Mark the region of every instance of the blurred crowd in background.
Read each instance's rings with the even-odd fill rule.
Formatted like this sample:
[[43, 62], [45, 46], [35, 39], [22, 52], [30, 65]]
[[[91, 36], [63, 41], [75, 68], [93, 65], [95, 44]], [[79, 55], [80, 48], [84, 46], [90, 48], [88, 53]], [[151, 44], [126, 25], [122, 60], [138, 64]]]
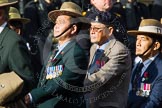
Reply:
[[[83, 71], [87, 70], [86, 78], [87, 83], [95, 74], [94, 83], [97, 79], [96, 76], [101, 73], [100, 77], [107, 79], [108, 75], [108, 80], [111, 79], [106, 85], [113, 84], [118, 86], [118, 79], [120, 83], [120, 74], [122, 79], [122, 72], [127, 72], [123, 81], [123, 86], [119, 84], [121, 88], [115, 89], [117, 92], [116, 97], [112, 96], [114, 100], [121, 104], [120, 108], [125, 108], [121, 100], [117, 100], [118, 98], [123, 98], [123, 102], [127, 102], [127, 91], [129, 84], [129, 76], [131, 69], [134, 65], [130, 65], [141, 59], [135, 56], [139, 56], [145, 61], [153, 55], [154, 53], [153, 60], [151, 58], [149, 64], [157, 57], [158, 53], [161, 57], [161, 37], [156, 36], [162, 36], [161, 30], [162, 16], [162, 0], [123, 0], [107, 0], [108, 7], [103, 8], [105, 0], [101, 6], [99, 0], [25, 0], [18, 0], [18, 3], [9, 8], [12, 3], [7, 3], [8, 0], [2, 0], [0, 3], [3, 17], [0, 17], [2, 24], [0, 29], [3, 39], [3, 32], [7, 36], [11, 36], [10, 39], [6, 38], [6, 42], [1, 48], [8, 45], [12, 48], [5, 47], [7, 50], [8, 51], [4, 56], [11, 54], [11, 57], [9, 56], [12, 66], [10, 64], [7, 57], [2, 57], [3, 59], [1, 64], [0, 71], [8, 71], [10, 67], [14, 67], [12, 70], [18, 65], [22, 68], [15, 68], [20, 72], [24, 72], [23, 68], [29, 70], [29, 72], [33, 72], [34, 79], [38, 85], [37, 88], [25, 96], [24, 100], [27, 105], [33, 104], [35, 107], [34, 96], [42, 101], [41, 98], [47, 100], [47, 104], [42, 105], [48, 105], [48, 99], [51, 100], [58, 97], [53, 96], [53, 90], [56, 84], [50, 79], [56, 79], [57, 75], [72, 79], [68, 82], [81, 82], [80, 79], [70, 78], [74, 74], [73, 70], [77, 70], [79, 76], [80, 74], [78, 68], [75, 63], [71, 61], [70, 56], [73, 58], [78, 59], [78, 65], [83, 65]], [[155, 82], [155, 87], [151, 86], [154, 90], [152, 95], [149, 94], [151, 89], [144, 91], [144, 87], [142, 82], [149, 78], [137, 79], [141, 77], [141, 70], [134, 70], [138, 73], [132, 81], [135, 86], [131, 88], [137, 94], [133, 94], [135, 98], [130, 97], [130, 99], [134, 104], [134, 99], [140, 100], [135, 96], [140, 96], [141, 93], [146, 93], [141, 95], [144, 100], [144, 106], [146, 101], [145, 100], [150, 101], [151, 105], [155, 103], [161, 107], [161, 83], [161, 58], [159, 58], [159, 62], [151, 67], [152, 71], [160, 73]], [[73, 52], [70, 46], [69, 50], [65, 48], [70, 43], [73, 38], [75, 36], [76, 47], [72, 46], [79, 51], [74, 52], [77, 56], [72, 55]], [[12, 39], [17, 39], [16, 36], [23, 39], [24, 47], [11, 45], [7, 43], [14, 43]], [[146, 28], [142, 35], [140, 29], [144, 24], [148, 24], [153, 32], [149, 31], [147, 27]], [[134, 33], [140, 32], [137, 38], [131, 34], [130, 30], [139, 30]], [[138, 45], [141, 41], [141, 51], [145, 50], [142, 54], [138, 53]], [[96, 53], [94, 53], [91, 46], [94, 43], [99, 45], [95, 48]], [[14, 50], [14, 48], [20, 49], [25, 47], [25, 43], [27, 47], [26, 50], [27, 53], [23, 52], [24, 50]], [[8, 26], [11, 30], [8, 35], [4, 32]], [[93, 42], [93, 34], [97, 33], [98, 38]], [[69, 92], [65, 93], [59, 90], [57, 91], [61, 94], [71, 95]], [[147, 99], [147, 96], [154, 97], [154, 92], [157, 96], [157, 98]], [[59, 15], [54, 16], [53, 11], [60, 11]], [[104, 85], [100, 90], [105, 93], [106, 90]], [[138, 90], [137, 93], [135, 89], [141, 89], [138, 85], [143, 86], [142, 91]], [[70, 4], [62, 6], [62, 4], [66, 4], [67, 1], [71, 1]], [[88, 69], [87, 69], [88, 61], [92, 61]], [[27, 68], [26, 64], [31, 66], [32, 71]], [[80, 58], [82, 53], [84, 53], [84, 59]], [[75, 12], [71, 12], [70, 8], [74, 8]], [[144, 35], [146, 35], [146, 40], [142, 40]], [[107, 101], [113, 101], [110, 99], [107, 95]], [[68, 58], [61, 61], [61, 57]], [[61, 46], [60, 42], [64, 42], [63, 47]], [[102, 53], [105, 57], [102, 62]], [[67, 66], [68, 71], [63, 73]], [[62, 66], [58, 63], [63, 61]], [[82, 21], [81, 17], [86, 20], [87, 21]], [[115, 39], [114, 44], [111, 38]], [[113, 47], [107, 43], [112, 43]], [[2, 62], [6, 60], [6, 65]], [[56, 70], [61, 73], [56, 74]], [[55, 78], [50, 76], [55, 74]], [[64, 106], [63, 101], [60, 105]], [[80, 10], [78, 15], [76, 11]], [[65, 53], [66, 49], [69, 54]], [[142, 64], [141, 69], [145, 66]], [[152, 100], [158, 101], [153, 103]], [[66, 7], [68, 11], [64, 11]], [[91, 23], [87, 18], [91, 19]], [[56, 29], [60, 27], [60, 31]], [[20, 45], [19, 41], [15, 41]], [[10, 53], [7, 49], [11, 49]], [[146, 85], [150, 87], [150, 83]], [[27, 89], [24, 93], [28, 93]], [[144, 56], [148, 53], [149, 56]], [[138, 108], [136, 107], [128, 107], [131, 108]], [[144, 23], [140, 24], [142, 20]], [[72, 35], [73, 29], [75, 31]], [[37, 96], [38, 93], [41, 97]], [[53, 14], [50, 14], [51, 10]], [[158, 28], [154, 28], [158, 25]], [[101, 47], [103, 44], [103, 50]], [[143, 72], [147, 74], [149, 72]], [[105, 73], [109, 73], [106, 76]], [[27, 81], [29, 77], [26, 77]], [[81, 78], [82, 81], [85, 78]], [[10, 1], [16, 1], [14, 0], [9, 0]], [[96, 23], [100, 25], [95, 25]], [[55, 57], [60, 57], [59, 59]], [[108, 53], [106, 57], [106, 53]], [[97, 101], [93, 106], [97, 103]]]
[[[23, 38], [27, 41], [30, 46], [30, 51], [32, 55], [33, 61], [34, 66], [35, 64], [35, 70], [36, 72], [40, 72], [42, 68], [42, 66], [48, 55], [48, 53], [53, 49], [49, 49], [49, 46], [56, 45], [52, 43], [54, 42], [55, 44], [56, 39], [53, 39], [53, 24], [48, 18], [48, 13], [52, 10], [59, 9], [62, 3], [66, 1], [71, 1], [77, 4], [81, 7], [83, 11], [83, 15], [87, 16], [86, 15], [86, 13], [90, 10], [92, 6], [90, 2], [90, 0], [19, 0], [19, 3], [13, 6], [15, 7], [19, 10], [21, 17], [27, 18], [30, 19], [30, 23], [29, 21], [28, 23], [23, 25], [23, 29], [21, 34]], [[162, 0], [155, 0], [151, 1], [151, 0], [144, 1], [134, 0], [113, 0], [114, 4], [111, 10], [110, 10], [122, 19], [122, 25], [125, 25], [126, 29], [126, 30], [137, 29], [138, 29], [140, 22], [142, 19], [151, 18], [155, 19], [160, 20], [162, 16]], [[128, 36], [129, 42], [129, 46], [133, 55], [135, 51], [135, 41], [134, 37], [130, 36]], [[11, 0], [9, 1], [13, 1], [15, 0]]]

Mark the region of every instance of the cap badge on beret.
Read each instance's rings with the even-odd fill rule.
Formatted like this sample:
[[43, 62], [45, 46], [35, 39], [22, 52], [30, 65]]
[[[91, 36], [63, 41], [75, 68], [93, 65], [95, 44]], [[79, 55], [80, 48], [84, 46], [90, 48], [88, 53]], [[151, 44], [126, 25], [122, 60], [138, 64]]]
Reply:
[[99, 16], [96, 16], [95, 21], [98, 22], [99, 22]]

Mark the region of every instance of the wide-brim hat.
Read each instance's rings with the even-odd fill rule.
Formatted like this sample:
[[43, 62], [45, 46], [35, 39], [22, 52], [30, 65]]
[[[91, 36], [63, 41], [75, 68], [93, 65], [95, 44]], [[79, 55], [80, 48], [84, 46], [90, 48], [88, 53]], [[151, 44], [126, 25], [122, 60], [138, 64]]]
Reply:
[[0, 0], [0, 7], [8, 6], [18, 3], [18, 1], [17, 0], [10, 2], [8, 1], [10, 0]]
[[50, 11], [48, 15], [49, 19], [53, 21], [52, 22], [56, 23], [55, 22], [56, 18], [61, 15], [67, 15], [75, 17], [82, 17], [82, 11], [80, 7], [81, 6], [79, 6], [76, 4], [72, 2], [64, 2], [61, 7], [60, 10], [58, 10]]
[[152, 19], [143, 19], [141, 22], [139, 27], [138, 30], [129, 30], [128, 33], [129, 34], [134, 36], [141, 35], [155, 36], [159, 38], [162, 38], [162, 25], [158, 20]]
[[26, 18], [22, 18], [18, 10], [14, 7], [10, 7], [9, 12], [9, 21], [8, 19], [9, 23], [11, 21], [19, 21], [23, 24], [29, 23], [30, 21], [30, 19]]

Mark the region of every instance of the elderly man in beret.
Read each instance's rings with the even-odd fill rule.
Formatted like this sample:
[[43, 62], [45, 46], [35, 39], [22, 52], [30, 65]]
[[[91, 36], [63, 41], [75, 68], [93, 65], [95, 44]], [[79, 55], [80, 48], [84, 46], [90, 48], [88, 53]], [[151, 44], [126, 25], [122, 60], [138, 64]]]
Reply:
[[[0, 0], [0, 74], [8, 72], [13, 71], [21, 78], [23, 79], [24, 83], [23, 90], [22, 90], [20, 95], [16, 97], [16, 101], [25, 95], [30, 90], [33, 88], [34, 84], [34, 77], [31, 66], [29, 56], [28, 50], [25, 44], [17, 34], [17, 33], [7, 27], [8, 16], [9, 6], [14, 4], [18, 2], [16, 1], [10, 2], [7, 0]], [[9, 100], [11, 101], [15, 101], [15, 100]], [[15, 95], [14, 93], [13, 95]]]
[[25, 96], [25, 101], [28, 105], [32, 104], [36, 105], [37, 108], [66, 108], [64, 107], [71, 108], [83, 108], [85, 107], [85, 103], [83, 101], [83, 95], [84, 94], [77, 90], [83, 86], [83, 82], [85, 77], [86, 70], [87, 72], [88, 61], [87, 57], [84, 51], [81, 47], [76, 41], [76, 36], [78, 33], [80, 29], [81, 9], [79, 6], [74, 3], [70, 2], [64, 2], [61, 7], [60, 10], [56, 10], [52, 11], [48, 14], [49, 18], [55, 23], [54, 30], [54, 37], [58, 39], [58, 50], [56, 49], [52, 51], [50, 55], [47, 63], [42, 70], [41, 76], [38, 84], [37, 88], [33, 89], [30, 93]]
[[90, 0], [90, 1], [92, 5], [92, 7], [88, 10], [90, 11], [87, 11], [86, 17], [90, 18], [89, 17], [90, 15], [94, 13], [101, 14], [99, 15], [107, 16], [108, 18], [108, 22], [110, 19], [112, 23], [115, 29], [114, 29], [113, 33], [116, 39], [117, 39], [121, 42], [128, 47], [129, 47], [129, 42], [128, 37], [126, 32], [127, 32], [126, 30], [125, 23], [123, 19], [124, 16], [121, 16], [119, 13], [113, 12], [113, 6], [115, 2], [115, 0]]
[[143, 19], [141, 22], [138, 30], [132, 30], [128, 31], [128, 33], [137, 37], [136, 44], [136, 54], [137, 58], [135, 60], [134, 69], [133, 67], [129, 91], [128, 106], [128, 108], [162, 108], [162, 60], [161, 47], [162, 49], [162, 26], [159, 21], [158, 21], [154, 19]]
[[131, 67], [131, 62], [130, 53], [126, 46], [114, 38], [113, 30], [114, 30], [113, 26], [112, 26], [110, 21], [107, 18], [109, 17], [98, 14], [93, 13], [88, 17], [93, 20], [91, 22], [90, 33], [90, 37], [91, 41], [93, 44], [90, 51], [90, 59], [88, 71], [85, 80], [85, 87], [90, 89], [87, 89], [87, 93], [89, 91], [85, 96], [87, 100], [87, 104], [88, 108], [125, 108], [127, 103], [128, 86], [130, 77]]

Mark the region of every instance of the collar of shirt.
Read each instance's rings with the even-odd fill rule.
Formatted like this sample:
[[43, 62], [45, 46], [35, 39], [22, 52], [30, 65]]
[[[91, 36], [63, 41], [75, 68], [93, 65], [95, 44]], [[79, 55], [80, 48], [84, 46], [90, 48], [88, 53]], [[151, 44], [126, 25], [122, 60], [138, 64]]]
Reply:
[[105, 48], [108, 44], [109, 40], [107, 41], [102, 45], [101, 44], [100, 48], [98, 44], [96, 48], [97, 49], [105, 50]]
[[64, 43], [65, 44], [59, 45], [57, 46], [59, 51], [57, 52], [54, 58], [56, 58], [59, 53], [66, 47], [68, 43], [70, 43], [71, 40], [68, 41]]
[[159, 54], [159, 53], [154, 56], [150, 58], [143, 62], [144, 66], [142, 69], [142, 74], [141, 74], [142, 76], [144, 72], [144, 70], [145, 72], [148, 67], [152, 62], [152, 61], [156, 60], [155, 59]]
[[[154, 56], [144, 61], [143, 63], [144, 67], [143, 65], [141, 76], [143, 75], [143, 74], [151, 63], [153, 63], [151, 62], [155, 60], [155, 59], [159, 54], [160, 53], [157, 54]], [[140, 57], [136, 57], [135, 60], [135, 66], [136, 64], [135, 68], [136, 67], [138, 63], [142, 63], [142, 59]]]
[[4, 22], [0, 27], [0, 32], [1, 34], [3, 30], [7, 24], [7, 22]]

